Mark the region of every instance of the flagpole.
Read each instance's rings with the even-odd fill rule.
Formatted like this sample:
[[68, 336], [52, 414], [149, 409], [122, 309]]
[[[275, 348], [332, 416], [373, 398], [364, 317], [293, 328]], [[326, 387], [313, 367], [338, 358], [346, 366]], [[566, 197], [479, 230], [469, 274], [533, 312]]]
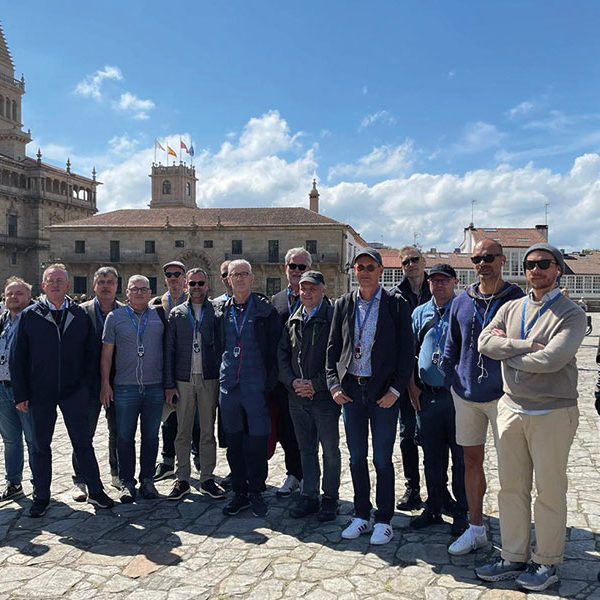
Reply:
[[179, 160], [181, 164], [181, 135], [180, 137], [179, 154]]
[[156, 151], [157, 147], [156, 149], [157, 138], [155, 138], [154, 153], [154, 163], [156, 163]]

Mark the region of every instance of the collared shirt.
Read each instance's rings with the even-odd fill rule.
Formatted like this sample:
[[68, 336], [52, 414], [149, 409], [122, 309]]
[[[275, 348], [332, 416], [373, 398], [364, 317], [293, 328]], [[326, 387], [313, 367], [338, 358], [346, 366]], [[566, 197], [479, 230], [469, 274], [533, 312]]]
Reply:
[[303, 305], [301, 311], [302, 309], [302, 317], [304, 322], [306, 322], [311, 318], [318, 313], [322, 305], [323, 299], [319, 304], [311, 309], [310, 312], [307, 311], [305, 306]]
[[[194, 331], [195, 336], [192, 340], [197, 343], [200, 350], [197, 352], [192, 349], [192, 356], [191, 373], [200, 375], [203, 373], [202, 362], [202, 340], [200, 331]], [[199, 318], [204, 305], [195, 304], [190, 302], [187, 307], [191, 306], [193, 311], [196, 322]]]
[[9, 315], [0, 334], [0, 381], [11, 381], [8, 358], [20, 317], [22, 313], [17, 313], [13, 320]]
[[64, 300], [60, 307], [55, 306], [49, 299], [47, 296], [43, 297], [47, 305], [50, 309], [54, 311], [58, 311], [66, 307], [68, 307], [69, 303], [67, 298], [66, 296]]
[[353, 348], [353, 355], [348, 372], [353, 375], [366, 377], [372, 375], [371, 362], [371, 352], [375, 336], [378, 318], [381, 295], [381, 287], [379, 287], [374, 296], [372, 306], [367, 318], [366, 318], [370, 300], [363, 300], [357, 290], [356, 299], [356, 314], [359, 318], [355, 318], [354, 325], [354, 346], [357, 348], [360, 334], [359, 319], [361, 325], [363, 325], [360, 341], [360, 358], [357, 358]]
[[[543, 296], [539, 302], [544, 303], [552, 299], [562, 293], [559, 287], [557, 286], [545, 294]], [[533, 301], [538, 302], [538, 301], [534, 299], [533, 294], [533, 290], [530, 290], [528, 294], [528, 298]]]

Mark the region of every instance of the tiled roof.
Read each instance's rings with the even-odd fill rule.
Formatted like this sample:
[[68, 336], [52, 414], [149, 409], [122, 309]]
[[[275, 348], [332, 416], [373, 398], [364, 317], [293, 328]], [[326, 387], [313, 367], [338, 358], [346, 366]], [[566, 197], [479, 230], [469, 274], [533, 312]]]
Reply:
[[[470, 260], [470, 255], [466, 254], [458, 254], [451, 252], [427, 252], [423, 251], [423, 254], [426, 258], [426, 266], [430, 267], [438, 263], [443, 263], [450, 264], [453, 268], [468, 269], [472, 269], [473, 266]], [[383, 259], [384, 267], [389, 268], [401, 268], [401, 263], [399, 257], [399, 249], [378, 249]]]
[[546, 237], [543, 229], [531, 228], [477, 228], [469, 229], [475, 243], [487, 238], [493, 239], [497, 241], [504, 247], [511, 247], [516, 248], [521, 247], [526, 248], [533, 244], [547, 241]]
[[564, 258], [567, 268], [567, 270], [572, 272], [572, 274], [579, 275], [591, 274], [600, 275], [600, 251], [593, 251], [584, 255], [576, 252], [565, 254]]
[[100, 214], [87, 218], [52, 226], [51, 229], [71, 229], [99, 227], [106, 228], [133, 228], [164, 227], [168, 219], [169, 225], [173, 227], [190, 227], [194, 224], [201, 228], [222, 226], [228, 227], [275, 226], [301, 226], [344, 225], [338, 221], [301, 207], [236, 208], [175, 208], [123, 209]]

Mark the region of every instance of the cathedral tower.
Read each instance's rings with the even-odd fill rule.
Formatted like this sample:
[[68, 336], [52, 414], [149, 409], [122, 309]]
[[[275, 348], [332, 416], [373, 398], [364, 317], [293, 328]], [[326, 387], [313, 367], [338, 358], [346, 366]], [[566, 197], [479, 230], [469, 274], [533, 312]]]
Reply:
[[180, 164], [167, 166], [160, 164], [153, 163], [150, 177], [152, 181], [152, 195], [150, 204], [150, 208], [162, 208], [175, 207], [196, 208], [196, 183], [195, 168], [180, 162]]

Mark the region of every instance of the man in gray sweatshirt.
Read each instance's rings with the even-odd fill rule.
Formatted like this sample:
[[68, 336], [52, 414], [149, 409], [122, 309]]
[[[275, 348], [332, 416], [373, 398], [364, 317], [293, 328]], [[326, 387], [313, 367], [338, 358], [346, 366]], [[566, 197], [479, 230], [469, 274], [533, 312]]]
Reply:
[[[518, 586], [527, 590], [541, 590], [558, 581], [556, 565], [562, 562], [565, 542], [567, 477], [566, 472], [569, 450], [578, 425], [576, 353], [584, 337], [587, 319], [582, 309], [559, 291], [558, 279], [566, 271], [561, 251], [545, 242], [529, 247], [524, 256], [524, 268], [531, 291], [525, 298], [510, 302], [501, 307], [479, 338], [479, 349], [482, 354], [501, 361], [504, 394], [499, 401], [497, 423], [499, 439], [497, 444], [500, 490], [498, 498], [502, 541], [502, 551], [500, 560], [476, 569], [476, 575], [487, 582], [515, 578]], [[534, 511], [536, 546], [533, 554], [530, 549], [531, 493], [534, 472], [537, 490]]]

